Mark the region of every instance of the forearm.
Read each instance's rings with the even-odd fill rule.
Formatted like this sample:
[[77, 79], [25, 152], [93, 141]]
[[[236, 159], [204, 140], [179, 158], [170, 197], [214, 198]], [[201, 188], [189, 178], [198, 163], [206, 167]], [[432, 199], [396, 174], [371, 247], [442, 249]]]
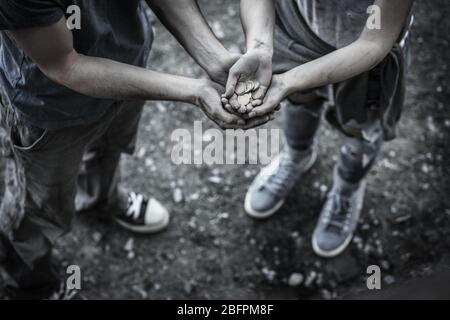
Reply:
[[59, 66], [53, 70], [43, 70], [51, 78], [55, 81], [73, 90], [85, 95], [103, 99], [130, 100], [164, 100], [179, 101], [195, 103], [195, 95], [201, 84], [201, 80], [192, 79], [183, 77], [165, 74], [101, 58], [90, 57], [78, 54], [74, 54], [70, 61], [66, 62], [64, 67]]
[[287, 84], [289, 94], [298, 91], [303, 91], [319, 87], [326, 85], [340, 82], [351, 78], [369, 70], [376, 66], [385, 56], [388, 52], [373, 44], [363, 41], [357, 41], [352, 44], [313, 61], [302, 65], [287, 72], [284, 77]]
[[196, 1], [194, 0], [147, 0], [147, 2], [157, 16], [164, 25], [176, 38], [179, 42], [200, 66], [209, 73], [211, 69], [221, 65], [223, 60], [227, 60], [229, 53], [215, 36], [205, 19]]
[[374, 2], [381, 10], [381, 29], [370, 29], [366, 26], [358, 40], [348, 46], [335, 51], [316, 60], [300, 66], [290, 71], [286, 75], [286, 80], [289, 84], [288, 92], [292, 92], [306, 90], [343, 81], [370, 70], [382, 61], [392, 49], [399, 36], [412, 7], [413, 0], [399, 0], [395, 1], [385, 0], [378, 0]]
[[274, 0], [260, 0], [256, 1], [252, 0], [241, 0], [241, 18], [246, 38], [247, 50], [264, 47], [266, 49], [271, 53], [273, 52], [273, 42], [275, 18]]

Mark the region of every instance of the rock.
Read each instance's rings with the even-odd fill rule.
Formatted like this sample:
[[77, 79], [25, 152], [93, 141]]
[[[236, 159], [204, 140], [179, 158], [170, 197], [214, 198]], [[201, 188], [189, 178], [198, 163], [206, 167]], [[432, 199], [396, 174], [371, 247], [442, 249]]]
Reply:
[[261, 271], [262, 273], [268, 281], [272, 282], [275, 278], [276, 274], [276, 272], [272, 270], [270, 270], [267, 268], [263, 268]]
[[126, 243], [124, 247], [124, 249], [125, 251], [130, 252], [134, 250], [134, 240], [133, 238], [129, 238]]
[[102, 234], [99, 232], [94, 232], [92, 238], [93, 236], [93, 239], [95, 243], [99, 243], [100, 242], [102, 238]]
[[221, 177], [215, 176], [213, 176], [208, 179], [209, 181], [210, 182], [216, 184], [220, 184], [224, 181], [223, 180]]
[[291, 287], [296, 287], [300, 286], [303, 282], [304, 281], [304, 277], [302, 274], [298, 273], [295, 273], [291, 274], [288, 280], [288, 285]]
[[305, 286], [309, 288], [309, 286], [310, 288], [316, 279], [317, 275], [318, 274], [314, 271], [310, 271], [310, 272], [307, 277], [305, 282]]
[[179, 188], [175, 188], [173, 192], [173, 198], [175, 203], [177, 203], [177, 204], [182, 202], [183, 200], [183, 193], [181, 189]]

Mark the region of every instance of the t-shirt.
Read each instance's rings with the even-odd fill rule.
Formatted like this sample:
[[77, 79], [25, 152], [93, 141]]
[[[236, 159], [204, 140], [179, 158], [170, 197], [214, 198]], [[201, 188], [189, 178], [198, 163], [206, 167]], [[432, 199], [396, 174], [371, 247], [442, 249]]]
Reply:
[[358, 39], [366, 24], [368, 17], [367, 9], [374, 4], [375, 0], [296, 0], [300, 10], [309, 26], [322, 40], [335, 47], [340, 48], [350, 44]]
[[35, 126], [47, 129], [56, 129], [90, 123], [100, 118], [115, 101], [98, 99], [83, 95], [56, 83], [46, 77], [24, 52], [15, 45], [7, 30], [49, 26], [55, 24], [64, 16], [71, 18], [76, 11], [67, 9], [74, 4], [80, 8], [80, 16], [81, 28], [72, 30], [75, 50], [84, 55], [107, 58], [136, 66], [146, 66], [153, 37], [152, 29], [143, 5], [139, 0], [0, 0], [0, 60], [0, 91], [11, 103], [22, 119]]

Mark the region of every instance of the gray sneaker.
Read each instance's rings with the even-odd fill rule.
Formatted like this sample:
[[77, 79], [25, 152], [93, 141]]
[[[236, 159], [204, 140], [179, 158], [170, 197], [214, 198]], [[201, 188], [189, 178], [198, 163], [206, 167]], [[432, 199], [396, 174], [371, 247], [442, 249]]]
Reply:
[[312, 240], [313, 251], [321, 257], [330, 258], [337, 256], [345, 250], [351, 241], [359, 219], [363, 204], [366, 184], [365, 180], [358, 184], [352, 184], [343, 180], [335, 169], [334, 180], [334, 184], [333, 188], [327, 196], [327, 200], [322, 210], [319, 221], [314, 232]]
[[281, 208], [284, 203], [286, 197], [295, 184], [298, 178], [312, 167], [317, 157], [316, 147], [305, 151], [295, 151], [287, 147], [266, 167], [263, 168], [250, 187], [246, 195], [245, 204], [245, 210], [248, 215], [256, 219], [265, 219], [271, 216]]

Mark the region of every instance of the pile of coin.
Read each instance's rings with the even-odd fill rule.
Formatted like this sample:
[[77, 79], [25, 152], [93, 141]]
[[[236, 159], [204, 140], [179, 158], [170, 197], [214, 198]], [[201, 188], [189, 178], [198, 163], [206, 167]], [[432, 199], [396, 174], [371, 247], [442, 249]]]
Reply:
[[221, 99], [227, 109], [230, 109], [230, 107], [237, 112], [241, 114], [249, 113], [256, 107], [262, 104], [266, 90], [262, 87], [259, 82], [249, 81], [243, 82], [238, 82], [235, 88], [235, 92], [230, 99]]

